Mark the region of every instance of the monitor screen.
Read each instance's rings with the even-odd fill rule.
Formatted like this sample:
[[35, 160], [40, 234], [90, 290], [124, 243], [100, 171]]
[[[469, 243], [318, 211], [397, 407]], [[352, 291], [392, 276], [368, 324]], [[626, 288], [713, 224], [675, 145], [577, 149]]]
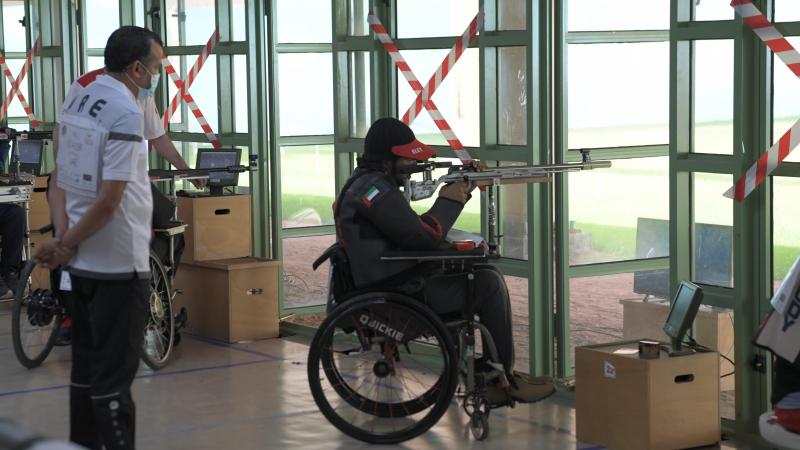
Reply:
[[669, 314], [664, 327], [664, 332], [675, 341], [681, 342], [687, 331], [691, 326], [697, 313], [703, 296], [700, 288], [694, 284], [686, 281], [682, 281], [679, 286], [672, 303]]
[[[196, 168], [200, 169], [219, 168], [225, 168], [240, 165], [240, 161], [241, 149], [200, 149], [197, 154]], [[220, 172], [212, 172], [209, 176], [209, 187], [230, 186], [236, 186], [238, 183], [238, 173]]]
[[21, 164], [40, 164], [42, 155], [43, 145], [43, 141], [35, 140], [23, 140], [18, 142], [19, 148], [19, 160]]

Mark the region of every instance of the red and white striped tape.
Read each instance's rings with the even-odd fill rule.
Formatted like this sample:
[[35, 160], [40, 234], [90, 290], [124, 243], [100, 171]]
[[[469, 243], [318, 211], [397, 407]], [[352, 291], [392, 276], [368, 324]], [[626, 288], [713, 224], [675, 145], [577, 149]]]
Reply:
[[[744, 175], [737, 180], [734, 186], [727, 190], [723, 195], [741, 202], [761, 184], [800, 142], [800, 119], [784, 133], [779, 140], [760, 156], [756, 163], [751, 166]], [[750, 0], [732, 0], [731, 5], [747, 25], [751, 27], [755, 33], [792, 72], [800, 78], [800, 55], [778, 30], [760, 11]]]
[[[393, 41], [389, 36], [385, 28], [375, 14], [370, 12], [368, 16], [368, 22], [376, 37], [381, 43], [384, 48], [389, 54], [392, 60], [417, 95], [421, 94], [424, 88], [400, 53]], [[429, 98], [423, 105], [428, 111], [437, 126], [457, 156], [462, 162], [467, 163], [473, 159], [469, 154], [433, 101]], [[410, 124], [410, 122], [404, 119], [405, 124]]]
[[8, 67], [4, 55], [0, 52], [0, 66], [11, 86], [7, 96], [0, 110], [0, 120], [4, 118], [10, 105], [13, 101], [14, 96], [17, 97], [29, 119], [32, 128], [38, 128], [41, 123], [35, 116], [32, 109], [21, 91], [20, 87], [32, 63], [32, 60], [38, 51], [41, 45], [41, 37], [39, 37], [32, 48], [27, 55], [26, 60], [16, 79], [14, 78], [13, 74]]
[[[181, 80], [179, 87], [180, 91], [174, 95], [164, 115], [164, 127], [168, 126], [170, 120], [177, 110], [180, 103], [181, 93], [187, 90], [191, 87], [203, 65], [220, 41], [220, 33], [217, 29], [209, 39], [202, 52], [197, 58], [188, 75], [188, 79], [186, 83]], [[165, 60], [167, 56], [165, 53], [163, 57]]]
[[[178, 94], [187, 105], [200, 125], [204, 133], [211, 143], [214, 148], [219, 148], [223, 146], [216, 136], [199, 108], [196, 102], [188, 91], [188, 87], [185, 82], [181, 80], [174, 67], [165, 54], [162, 60], [162, 65], [179, 90]], [[216, 44], [211, 44], [212, 40], [218, 42], [219, 38], [219, 30], [216, 30], [209, 40], [209, 42], [199, 56], [189, 75], [190, 85], [195, 80], [205, 61], [208, 57]], [[169, 118], [175, 112], [178, 103], [173, 98], [174, 108], [171, 103], [164, 116], [165, 127], [168, 124]]]
[[455, 43], [434, 74], [427, 83], [403, 116], [403, 122], [411, 124], [420, 113], [425, 105], [436, 91], [450, 70], [473, 41], [476, 37], [482, 26], [483, 20], [483, 13], [479, 12], [473, 19], [459, 39], [456, 39]]

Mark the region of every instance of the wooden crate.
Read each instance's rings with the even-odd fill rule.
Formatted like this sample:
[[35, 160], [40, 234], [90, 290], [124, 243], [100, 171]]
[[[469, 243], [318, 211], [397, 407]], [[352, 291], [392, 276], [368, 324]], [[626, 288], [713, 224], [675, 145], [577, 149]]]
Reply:
[[277, 337], [279, 320], [278, 285], [279, 261], [252, 257], [190, 263], [181, 263], [175, 281], [175, 288], [183, 290], [183, 294], [176, 296], [176, 308], [186, 307], [188, 314], [188, 331], [198, 335], [228, 342], [236, 342]]

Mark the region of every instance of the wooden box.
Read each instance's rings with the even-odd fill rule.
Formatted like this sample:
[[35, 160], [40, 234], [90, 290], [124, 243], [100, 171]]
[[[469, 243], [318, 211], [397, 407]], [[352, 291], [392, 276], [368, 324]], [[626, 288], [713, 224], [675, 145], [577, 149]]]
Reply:
[[577, 437], [579, 441], [604, 446], [616, 450], [667, 450], [712, 445], [720, 440], [721, 432], [719, 406], [719, 355], [715, 352], [697, 353], [687, 356], [669, 357], [663, 351], [659, 359], [640, 359], [638, 355], [638, 340], [576, 348], [576, 413]]
[[[669, 313], [669, 305], [666, 300], [660, 301], [643, 302], [639, 300], [619, 300], [623, 307], [623, 340], [653, 339], [663, 342], [670, 342], [669, 337], [662, 331]], [[718, 352], [734, 361], [734, 322], [732, 309], [713, 308], [703, 305], [698, 311], [695, 322], [695, 340], [700, 344]], [[728, 376], [721, 379], [721, 390], [726, 391], [735, 391], [735, 376]], [[734, 371], [733, 364], [720, 357], [720, 371], [723, 375]]]
[[226, 195], [213, 197], [177, 197], [178, 218], [188, 225], [185, 235], [186, 246], [181, 260], [187, 263], [245, 257], [252, 255], [251, 208], [251, 195]]
[[176, 296], [176, 312], [181, 307], [186, 307], [188, 314], [188, 331], [201, 336], [228, 342], [273, 338], [278, 336], [279, 316], [278, 289], [279, 261], [251, 257], [181, 264], [175, 280], [174, 287], [184, 292]]
[[29, 229], [36, 230], [48, 225], [51, 223], [49, 203], [48, 203], [46, 194], [47, 186], [47, 176], [40, 176], [36, 178], [29, 206]]

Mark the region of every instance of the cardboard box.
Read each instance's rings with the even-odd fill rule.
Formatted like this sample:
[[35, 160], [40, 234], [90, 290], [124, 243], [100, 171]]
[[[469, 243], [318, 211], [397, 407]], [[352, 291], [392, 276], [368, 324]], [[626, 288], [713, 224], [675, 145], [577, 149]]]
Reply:
[[36, 178], [29, 206], [29, 229], [39, 229], [50, 224], [51, 222], [49, 205], [46, 194], [47, 186], [47, 176], [40, 176]]
[[719, 356], [716, 352], [698, 353], [689, 356], [669, 357], [664, 352], [659, 359], [640, 359], [638, 355], [638, 340], [618, 343], [576, 347], [576, 407], [577, 439], [582, 442], [606, 446], [614, 450], [666, 450], [712, 445], [719, 441], [721, 433], [719, 407]]
[[177, 295], [175, 303], [176, 311], [181, 307], [186, 307], [188, 314], [188, 331], [204, 337], [230, 342], [278, 337], [279, 319], [278, 284], [279, 261], [252, 257], [240, 258], [180, 265], [174, 284], [175, 288], [183, 290], [183, 294]]
[[251, 200], [250, 195], [227, 195], [214, 197], [177, 197], [178, 218], [186, 223], [188, 227], [184, 236], [186, 245], [182, 258], [183, 262], [189, 263], [245, 257], [252, 255], [251, 218]]
[[[646, 302], [636, 299], [624, 299], [619, 301], [623, 306], [623, 340], [655, 339], [662, 342], [669, 342], [669, 337], [662, 331], [669, 312], [669, 305], [666, 300]], [[733, 311], [728, 309], [714, 308], [703, 305], [698, 312], [695, 323], [695, 340], [700, 344], [718, 352], [735, 361], [734, 346], [734, 326]], [[732, 375], [721, 379], [721, 390], [726, 391], [735, 391], [735, 376]], [[733, 364], [720, 357], [720, 374], [726, 374], [734, 371]]]

